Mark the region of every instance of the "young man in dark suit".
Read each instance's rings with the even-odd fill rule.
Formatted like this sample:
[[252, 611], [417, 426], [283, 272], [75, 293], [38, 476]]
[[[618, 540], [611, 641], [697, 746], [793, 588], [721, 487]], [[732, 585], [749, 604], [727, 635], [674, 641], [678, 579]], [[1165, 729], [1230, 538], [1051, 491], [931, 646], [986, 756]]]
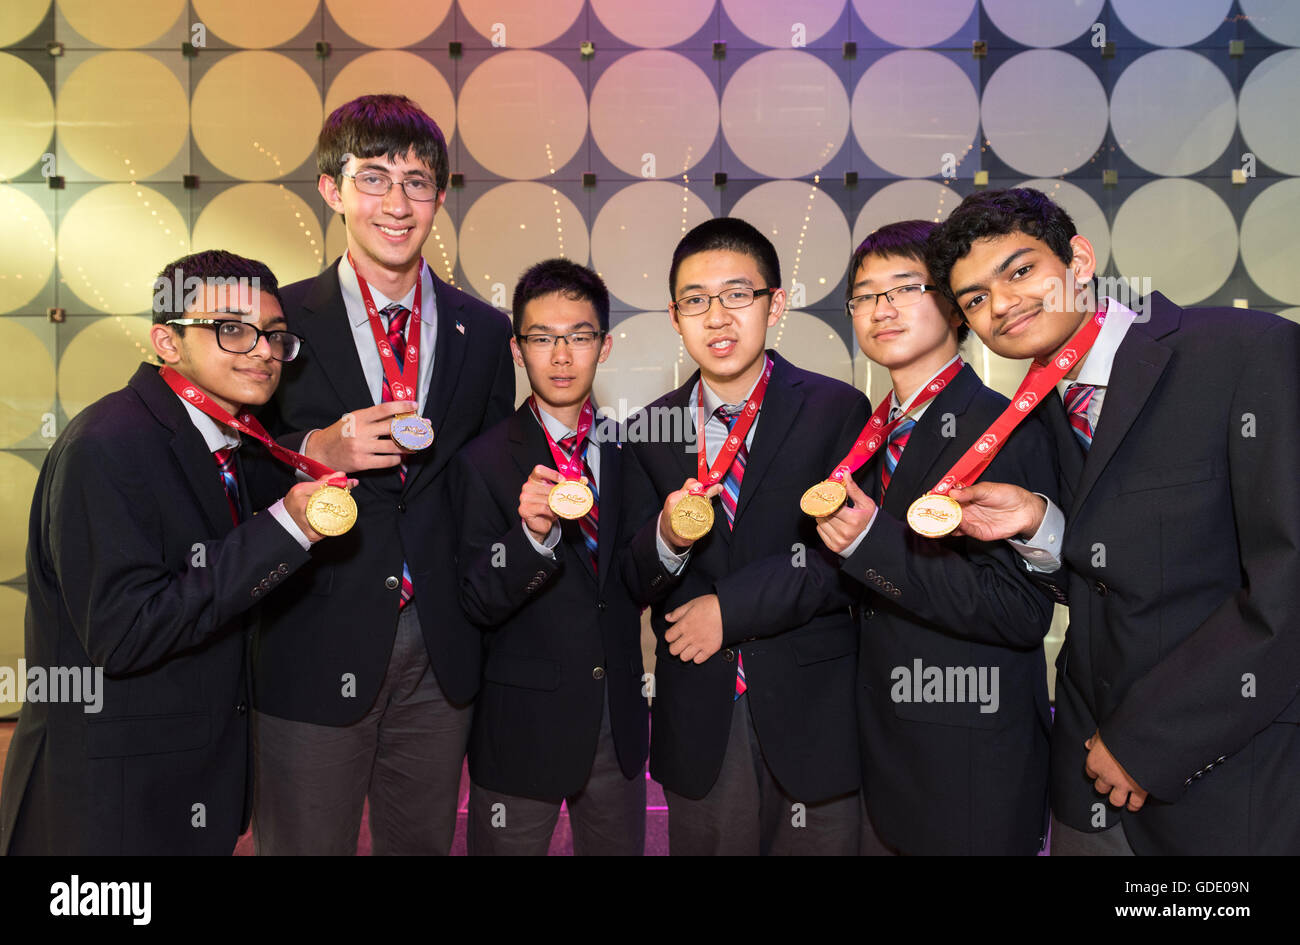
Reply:
[[[878, 414], [882, 438], [856, 474], [844, 478], [849, 500], [818, 522], [823, 541], [843, 558], [843, 570], [866, 587], [859, 610], [858, 710], [865, 810], [863, 853], [1035, 855], [1046, 835], [1049, 711], [1042, 640], [1051, 623], [1052, 605], [1026, 567], [1058, 567], [1059, 536], [1041, 535], [1017, 546], [962, 537], [926, 538], [907, 526], [908, 506], [942, 480], [1008, 407], [1008, 399], [985, 387], [958, 351], [969, 329], [929, 277], [924, 244], [935, 223], [917, 220], [891, 224], [869, 235], [850, 260], [846, 307], [862, 352], [888, 370], [894, 390]], [[1056, 472], [1047, 431], [1031, 417], [1007, 441], [985, 474], [1055, 498]]]
[[[470, 789], [468, 839], [470, 855], [546, 854], [562, 801], [567, 802], [576, 855], [641, 855], [644, 851], [648, 704], [643, 694], [639, 612], [623, 585], [616, 558], [627, 542], [622, 445], [616, 424], [596, 417], [590, 394], [596, 371], [610, 351], [608, 291], [596, 273], [563, 258], [540, 262], [524, 273], [514, 291], [514, 360], [527, 371], [533, 395], [512, 415], [466, 447], [451, 465], [451, 491], [459, 528], [461, 603], [483, 633], [485, 651], [483, 679], [469, 744]], [[630, 515], [634, 522], [648, 517], [654, 506]]]
[[272, 611], [258, 641], [255, 666], [258, 774], [253, 831], [259, 852], [353, 854], [366, 798], [374, 853], [445, 853], [450, 849], [472, 700], [480, 682], [480, 638], [457, 604], [454, 536], [445, 470], [459, 448], [509, 413], [515, 392], [507, 321], [498, 311], [439, 280], [422, 261], [421, 249], [445, 197], [449, 171], [445, 141], [435, 122], [403, 96], [375, 94], [341, 105], [325, 122], [318, 145], [319, 190], [331, 208], [344, 216], [348, 251], [321, 275], [284, 289], [289, 325], [306, 339], [304, 356], [285, 377], [267, 419], [283, 443], [360, 478], [358, 525], [304, 572]]
[[1300, 852], [1300, 809], [1294, 801], [1300, 770], [1300, 621], [1295, 577], [1300, 571], [1300, 503], [1295, 486], [1300, 426], [1300, 327], [1275, 316], [1239, 309], [1183, 309], [1156, 292], [1143, 299], [1096, 299], [1090, 290], [1096, 255], [1065, 212], [1034, 189], [1011, 189], [968, 196], [931, 240], [930, 259], [937, 282], [947, 286], [975, 332], [998, 354], [1046, 365], [1079, 357], [1072, 370], [1038, 405], [1053, 433], [1061, 467], [1060, 509], [1014, 485], [990, 479], [953, 495], [964, 507], [963, 529], [989, 538], [1028, 529], [1063, 512], [1071, 623], [1058, 663], [1052, 754], [1053, 854], [1251, 854]]
[[629, 496], [663, 508], [636, 533], [626, 561], [629, 585], [640, 602], [651, 605], [657, 646], [650, 771], [664, 786], [669, 806], [670, 846], [673, 853], [856, 853], [859, 772], [853, 704], [857, 629], [849, 611], [853, 590], [817, 537], [815, 521], [800, 510], [800, 494], [828, 474], [867, 419], [869, 406], [862, 394], [846, 384], [799, 369], [765, 347], [766, 332], [786, 311], [776, 252], [767, 238], [745, 221], [723, 217], [699, 225], [677, 244], [669, 276], [671, 322], [700, 371], [628, 423]]
[[26, 661], [45, 678], [81, 679], [80, 701], [50, 701], [52, 689], [24, 703], [7, 759], [0, 805], [0, 854], [230, 854], [249, 819], [251, 799], [247, 658], [254, 606], [308, 561], [311, 543], [321, 538], [306, 521], [305, 506], [317, 483], [299, 483], [263, 514], [255, 515], [246, 486], [256, 466], [272, 462], [264, 447], [181, 397], [181, 390], [231, 416], [272, 396], [284, 362], [296, 355], [299, 340], [286, 332], [276, 281], [265, 265], [217, 250], [174, 261], [160, 274], [150, 341], [163, 366], [142, 364], [126, 387], [91, 404], [70, 422], [45, 459], [33, 502], [27, 561]]

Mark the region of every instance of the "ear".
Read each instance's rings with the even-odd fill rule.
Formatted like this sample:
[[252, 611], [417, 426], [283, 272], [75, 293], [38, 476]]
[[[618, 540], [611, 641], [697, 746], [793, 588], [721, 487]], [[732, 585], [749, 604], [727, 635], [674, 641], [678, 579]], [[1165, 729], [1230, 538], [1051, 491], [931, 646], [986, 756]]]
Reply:
[[321, 174], [318, 180], [318, 191], [333, 210], [338, 213], [343, 213], [343, 205], [335, 179], [329, 175]]
[[179, 346], [179, 340], [173, 327], [160, 324], [153, 324], [150, 331], [150, 339], [155, 353], [164, 364], [173, 365], [179, 362], [182, 356]]
[[604, 363], [611, 352], [613, 340], [612, 333], [607, 332], [604, 337], [597, 363]]
[[784, 289], [779, 287], [774, 289], [770, 297], [769, 312], [767, 320], [768, 327], [774, 327], [785, 312], [787, 299], [786, 293]]
[[523, 355], [516, 338], [512, 336], [509, 342], [514, 363], [519, 367], [524, 368]]
[[1081, 285], [1091, 280], [1096, 270], [1097, 261], [1095, 251], [1090, 242], [1084, 236], [1077, 235], [1071, 238], [1070, 243], [1073, 254], [1069, 266], [1076, 283]]
[[671, 324], [675, 331], [681, 336], [682, 332], [676, 308], [675, 302], [669, 301], [668, 312]]
[[444, 206], [447, 194], [447, 191], [444, 189], [439, 191], [435, 200], [434, 213], [435, 217], [438, 212]]

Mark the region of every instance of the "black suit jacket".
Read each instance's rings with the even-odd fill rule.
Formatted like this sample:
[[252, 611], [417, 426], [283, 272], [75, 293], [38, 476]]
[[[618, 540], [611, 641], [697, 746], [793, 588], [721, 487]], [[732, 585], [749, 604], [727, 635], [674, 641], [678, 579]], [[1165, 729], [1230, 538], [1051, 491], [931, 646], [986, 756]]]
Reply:
[[[349, 725], [362, 717], [372, 704], [384, 676], [395, 635], [403, 559], [410, 569], [422, 631], [439, 684], [450, 701], [467, 704], [476, 694], [480, 674], [480, 636], [457, 605], [454, 532], [445, 471], [460, 447], [510, 412], [514, 396], [514, 372], [509, 350], [510, 324], [502, 314], [434, 277], [437, 326], [435, 354], [424, 415], [431, 420], [436, 437], [432, 447], [410, 456], [404, 485], [396, 467], [355, 473], [359, 518], [353, 529], [318, 548], [313, 562], [267, 610], [255, 653], [255, 693], [258, 709], [279, 717], [322, 724]], [[282, 294], [289, 329], [305, 338], [304, 352], [287, 366], [265, 421], [272, 434], [296, 450], [307, 431], [332, 425], [346, 412], [372, 406], [340, 288], [336, 264], [317, 277], [287, 287]]]
[[[986, 388], [967, 365], [930, 404], [913, 429], [872, 527], [842, 569], [866, 586], [860, 610], [859, 711], [864, 796], [874, 826], [880, 838], [906, 854], [1032, 855], [1041, 847], [1046, 825], [1050, 717], [1042, 640], [1051, 622], [1053, 605], [1006, 542], [983, 543], [962, 536], [933, 540], [916, 535], [906, 524], [907, 506], [940, 480], [1007, 407], [1008, 399]], [[981, 478], [1017, 484], [1057, 500], [1057, 473], [1051, 441], [1043, 424], [1033, 416], [1024, 419]], [[937, 702], [917, 700], [926, 668], [938, 668], [955, 683]], [[883, 449], [857, 472], [864, 491], [879, 502]], [[982, 672], [990, 698], [981, 706], [978, 682]]]
[[[1067, 517], [1064, 552], [1070, 568], [1071, 625], [1059, 661], [1052, 752], [1052, 800], [1055, 816], [1076, 829], [1091, 830], [1120, 818], [1137, 854], [1300, 853], [1300, 698], [1300, 600], [1300, 498], [1295, 484], [1300, 461], [1300, 327], [1270, 314], [1235, 309], [1182, 309], [1157, 293], [1148, 298], [1149, 320], [1134, 321], [1117, 352], [1091, 449], [1085, 458], [1068, 425], [1059, 397], [1043, 398], [1062, 462], [1062, 498]], [[1139, 813], [1119, 812], [1103, 802], [1084, 773], [1085, 741], [1098, 727], [1107, 748], [1151, 797]]]
[[[0, 798], [0, 852], [50, 854], [230, 854], [248, 822], [251, 796], [246, 662], [249, 609], [311, 557], [269, 514], [252, 515], [243, 489], [244, 522], [235, 528], [212, 455], [179, 400], [152, 365], [144, 364], [126, 387], [89, 406], [72, 420], [45, 459], [33, 501], [27, 559], [26, 660], [31, 667], [103, 668], [100, 712], [86, 713], [84, 703], [25, 702], [9, 751]], [[259, 444], [247, 439], [236, 455], [241, 482], [247, 482], [256, 463], [273, 463]]]
[[[860, 782], [853, 694], [857, 632], [849, 607], [858, 592], [819, 539], [815, 521], [799, 509], [799, 498], [808, 487], [825, 478], [846, 452], [870, 414], [867, 399], [850, 385], [797, 368], [772, 351], [774, 365], [740, 491], [734, 532], [716, 501], [713, 530], [693, 545], [688, 562], [675, 579], [662, 567], [656, 547], [657, 511], [639, 528], [625, 561], [629, 586], [641, 604], [653, 604], [652, 623], [658, 639], [651, 753], [651, 774], [668, 788], [686, 797], [702, 798], [717, 780], [727, 744], [732, 716], [737, 653], [743, 654], [752, 717], [767, 762], [784, 789], [801, 802], [813, 803], [857, 790]], [[699, 373], [628, 421], [629, 494], [634, 502], [658, 510], [666, 496], [698, 473], [689, 395]], [[667, 651], [665, 613], [695, 597], [717, 594], [723, 621], [722, 649], [702, 664], [685, 663]]]
[[[486, 648], [482, 688], [476, 705], [469, 747], [469, 770], [476, 784], [493, 791], [557, 802], [582, 790], [591, 771], [606, 694], [609, 702], [611, 729], [622, 772], [631, 779], [643, 772], [648, 744], [648, 701], [643, 697], [639, 610], [624, 586], [616, 561], [629, 536], [618, 515], [625, 501], [622, 443], [613, 422], [597, 423], [592, 430], [593, 446], [600, 439], [598, 565], [594, 573], [578, 522], [563, 522], [554, 560], [538, 553], [529, 541], [518, 513], [520, 489], [535, 465], [555, 466], [542, 429], [527, 405], [466, 447], [450, 469], [452, 499], [459, 526], [460, 599], [469, 617], [482, 629]], [[644, 519], [650, 510], [643, 508], [635, 518]]]

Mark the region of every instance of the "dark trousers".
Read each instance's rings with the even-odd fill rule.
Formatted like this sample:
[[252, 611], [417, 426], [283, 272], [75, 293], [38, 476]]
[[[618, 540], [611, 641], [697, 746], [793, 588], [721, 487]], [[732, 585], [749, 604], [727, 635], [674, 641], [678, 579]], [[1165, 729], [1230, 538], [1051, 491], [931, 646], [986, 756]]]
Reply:
[[1121, 822], [1117, 820], [1113, 826], [1097, 832], [1079, 831], [1062, 823], [1053, 815], [1051, 819], [1050, 856], [1135, 856], [1134, 852], [1129, 845]]

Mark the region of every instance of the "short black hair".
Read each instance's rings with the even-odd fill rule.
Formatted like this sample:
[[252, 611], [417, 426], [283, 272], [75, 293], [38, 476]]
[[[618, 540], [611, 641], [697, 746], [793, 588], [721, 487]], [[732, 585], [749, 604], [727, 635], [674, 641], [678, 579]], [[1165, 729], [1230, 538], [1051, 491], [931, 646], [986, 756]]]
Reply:
[[676, 298], [676, 277], [681, 263], [688, 257], [702, 252], [719, 251], [730, 251], [750, 256], [756, 262], [760, 277], [772, 288], [781, 288], [780, 267], [777, 253], [771, 241], [750, 223], [739, 218], [718, 217], [697, 225], [680, 240], [673, 254], [669, 275], [670, 298]]
[[589, 302], [596, 311], [600, 329], [608, 332], [610, 303], [608, 289], [599, 275], [591, 269], [564, 258], [552, 258], [534, 264], [521, 275], [515, 287], [512, 303], [513, 329], [516, 334], [521, 331], [526, 303], [541, 297], [558, 293], [570, 299]]
[[1070, 240], [1078, 234], [1073, 220], [1065, 210], [1040, 191], [1030, 188], [1011, 188], [973, 193], [965, 198], [946, 220], [930, 236], [927, 242], [926, 256], [932, 277], [946, 295], [956, 304], [950, 284], [951, 270], [956, 263], [970, 252], [972, 244], [980, 239], [1018, 232], [1043, 241], [1063, 263], [1069, 264], [1074, 256]]
[[[858, 269], [868, 257], [881, 258], [893, 256], [911, 259], [929, 268], [926, 252], [927, 239], [938, 226], [936, 222], [917, 219], [897, 222], [879, 228], [871, 233], [856, 249], [850, 262], [845, 292], [846, 301], [853, 297], [854, 291], [853, 287]], [[957, 341], [959, 346], [964, 343], [971, 330], [963, 316], [962, 324], [957, 328]], [[952, 304], [946, 291], [942, 295], [946, 304]]]
[[407, 96], [394, 94], [377, 94], [359, 97], [336, 108], [326, 120], [319, 135], [317, 151], [318, 173], [332, 177], [338, 183], [347, 154], [363, 159], [385, 154], [389, 160], [396, 161], [411, 152], [432, 170], [438, 192], [446, 191], [450, 170], [445, 137], [436, 122]]
[[[230, 287], [245, 284], [267, 293], [282, 304], [278, 281], [267, 264], [224, 250], [205, 250], [175, 260], [164, 267], [154, 281], [152, 324], [162, 324], [173, 318], [184, 317], [186, 299], [192, 297], [192, 289], [200, 283], [206, 285], [214, 283]], [[179, 334], [183, 334], [184, 326], [173, 326]]]

